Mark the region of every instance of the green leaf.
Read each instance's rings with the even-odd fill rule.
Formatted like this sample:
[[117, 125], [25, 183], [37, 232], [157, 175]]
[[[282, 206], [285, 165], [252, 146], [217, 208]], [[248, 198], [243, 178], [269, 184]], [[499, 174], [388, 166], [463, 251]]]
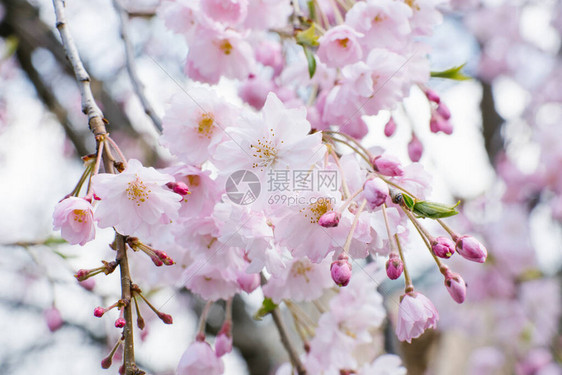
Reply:
[[271, 298], [266, 297], [263, 301], [262, 305], [260, 308], [253, 317], [256, 320], [260, 320], [276, 308], [279, 306], [273, 302]]
[[402, 193], [402, 197], [405, 204], [409, 209], [413, 211], [415, 202], [414, 202], [413, 198], [406, 194]]
[[447, 205], [440, 203], [428, 201], [417, 201], [413, 207], [412, 212], [422, 217], [434, 219], [449, 217], [458, 214], [458, 212], [455, 208], [460, 204], [460, 201], [453, 206]]
[[316, 68], [316, 61], [313, 52], [309, 50], [306, 46], [302, 46], [308, 63], [308, 70], [310, 78], [314, 76]]
[[309, 28], [303, 31], [301, 31], [296, 34], [296, 38], [297, 44], [304, 46], [314, 47], [319, 45], [318, 41], [318, 37], [315, 32], [315, 24], [313, 23]]
[[456, 80], [461, 81], [465, 80], [469, 80], [472, 78], [471, 77], [464, 75], [461, 71], [461, 70], [466, 64], [465, 62], [465, 64], [442, 71], [435, 72], [431, 72], [431, 77], [434, 78], [440, 78]]
[[5, 59], [13, 55], [16, 51], [18, 47], [19, 43], [19, 39], [15, 36], [12, 35], [4, 39], [4, 52], [2, 58], [3, 59]]

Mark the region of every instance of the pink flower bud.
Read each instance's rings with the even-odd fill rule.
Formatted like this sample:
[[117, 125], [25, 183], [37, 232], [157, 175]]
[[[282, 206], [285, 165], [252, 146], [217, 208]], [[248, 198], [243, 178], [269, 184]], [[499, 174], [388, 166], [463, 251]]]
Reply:
[[348, 261], [348, 257], [342, 253], [336, 261], [332, 262], [330, 270], [332, 278], [337, 285], [342, 286], [348, 286], [352, 273], [352, 269], [351, 265]]
[[218, 358], [232, 351], [232, 337], [225, 333], [221, 333], [216, 337], [215, 346], [215, 352]]
[[398, 159], [392, 156], [388, 155], [379, 155], [374, 158], [372, 162], [374, 169], [384, 175], [393, 177], [396, 176], [402, 176], [404, 173], [402, 168]]
[[104, 358], [101, 362], [101, 366], [103, 369], [107, 369], [111, 366], [112, 362], [112, 360], [111, 356]]
[[82, 281], [86, 280], [89, 274], [89, 270], [85, 269], [79, 269], [74, 276], [78, 281]]
[[450, 110], [448, 108], [444, 103], [440, 103], [437, 108], [436, 110], [445, 120], [449, 120], [451, 116]]
[[123, 328], [126, 324], [126, 322], [124, 318], [120, 317], [115, 322], [115, 327], [119, 328]]
[[159, 267], [163, 265], [164, 263], [159, 257], [155, 256], [150, 256], [151, 259], [155, 266]]
[[166, 324], [173, 324], [173, 319], [171, 315], [163, 313], [161, 313], [161, 312], [157, 314], [160, 319]]
[[389, 195], [389, 190], [388, 186], [382, 179], [378, 178], [373, 178], [366, 181], [363, 187], [363, 196], [372, 211], [373, 210], [382, 205], [386, 200]]
[[459, 304], [464, 302], [466, 295], [466, 283], [459, 274], [451, 272], [452, 271], [447, 271], [445, 275], [445, 285], [449, 293], [453, 299]]
[[455, 243], [450, 239], [446, 237], [436, 237], [431, 244], [433, 253], [438, 257], [448, 259], [454, 254], [455, 250]]
[[474, 237], [465, 235], [457, 238], [456, 243], [456, 250], [460, 255], [469, 260], [480, 263], [484, 263], [487, 257], [487, 251], [485, 247], [477, 240]]
[[318, 221], [318, 224], [322, 226], [327, 228], [330, 227], [334, 227], [338, 226], [340, 219], [341, 215], [338, 212], [334, 211], [328, 211], [321, 216]]
[[79, 285], [83, 288], [89, 291], [91, 291], [94, 289], [95, 285], [95, 281], [93, 278], [89, 278], [87, 279], [79, 282]]
[[392, 116], [389, 120], [386, 124], [384, 128], [384, 133], [386, 137], [390, 137], [395, 133], [396, 129], [396, 124]]
[[44, 313], [44, 317], [46, 321], [48, 327], [51, 332], [55, 332], [57, 330], [62, 326], [64, 322], [61, 315], [59, 310], [55, 307], [51, 307], [51, 308], [45, 310]]
[[253, 273], [240, 272], [237, 277], [237, 282], [240, 288], [246, 292], [249, 293], [253, 292], [260, 284], [260, 279], [259, 274]]
[[386, 263], [386, 272], [389, 279], [393, 280], [398, 279], [401, 275], [403, 271], [404, 267], [403, 263], [399, 256], [395, 253], [391, 253], [387, 262]]
[[414, 135], [416, 134], [412, 134], [412, 138], [407, 147], [409, 157], [412, 162], [417, 162], [420, 160], [423, 153], [423, 145], [419, 139]]
[[449, 135], [452, 134], [453, 130], [451, 123], [446, 119], [442, 117], [439, 113], [435, 112], [432, 115], [430, 122], [430, 129], [433, 133], [437, 133], [440, 131], [444, 133]]
[[426, 89], [425, 92], [424, 92], [428, 100], [438, 104], [440, 103], [440, 98], [438, 94], [434, 91], [430, 89]]
[[94, 316], [99, 318], [103, 316], [106, 311], [104, 308], [97, 306], [94, 311]]
[[190, 192], [188, 187], [185, 183], [181, 182], [170, 182], [166, 184], [167, 187], [171, 189], [176, 193], [180, 195], [184, 196], [191, 193]]

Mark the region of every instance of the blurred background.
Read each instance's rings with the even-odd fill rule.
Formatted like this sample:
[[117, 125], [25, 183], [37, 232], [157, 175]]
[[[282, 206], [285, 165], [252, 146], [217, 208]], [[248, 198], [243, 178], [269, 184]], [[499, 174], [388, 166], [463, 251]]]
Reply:
[[[486, 244], [491, 256], [485, 266], [451, 263], [469, 284], [468, 300], [460, 306], [450, 301], [428, 255], [421, 250], [407, 253], [417, 282], [442, 314], [439, 328], [408, 345], [395, 342], [389, 321], [385, 336], [385, 350], [400, 354], [410, 374], [562, 374], [561, 298], [562, 242], [562, 1], [455, 0], [441, 6], [445, 17], [430, 39], [432, 70], [437, 71], [467, 63], [463, 71], [474, 79], [460, 82], [432, 78], [430, 86], [452, 110], [453, 135], [432, 134], [427, 125], [430, 116], [419, 106], [422, 93], [414, 90], [404, 105], [414, 116], [413, 126], [425, 149], [421, 162], [434, 175], [432, 199], [447, 202], [462, 200], [463, 215], [452, 220], [458, 230], [475, 234]], [[80, 94], [56, 33], [52, 3], [47, 0], [0, 0], [0, 333], [0, 374], [57, 373], [104, 374], [99, 364], [118, 338], [111, 319], [93, 319], [93, 309], [114, 299], [118, 292], [118, 276], [98, 277], [94, 283], [78, 284], [72, 275], [77, 269], [97, 267], [101, 258], [110, 258], [111, 231], [98, 231], [99, 240], [82, 247], [66, 245], [52, 229], [52, 212], [56, 203], [73, 189], [82, 172], [81, 156], [94, 152], [95, 144], [80, 108]], [[158, 136], [133, 89], [125, 64], [125, 53], [118, 14], [110, 0], [92, 0], [87, 2], [67, 1], [67, 19], [81, 55], [92, 78], [93, 92], [110, 123], [109, 130], [128, 156], [157, 167], [167, 165], [171, 156], [158, 143]], [[157, 14], [158, 0], [121, 1], [127, 13], [126, 26], [140, 78], [157, 115], [162, 116], [169, 99], [188, 83], [182, 71], [187, 48], [183, 39], [167, 31]], [[163, 284], [151, 292], [154, 302], [175, 317], [173, 326], [153, 325], [136, 343], [139, 366], [152, 374], [172, 374], [182, 353], [193, 338], [202, 302], [185, 291], [173, 290]], [[263, 298], [256, 292], [235, 302], [235, 351], [225, 357], [227, 374], [268, 374], [287, 359], [269, 318], [257, 323], [251, 318]], [[391, 139], [382, 135], [388, 112], [369, 119], [370, 132], [364, 142], [384, 147], [406, 160], [410, 130], [398, 116], [398, 131]], [[391, 316], [396, 312], [401, 285], [386, 282], [379, 286]], [[212, 309], [207, 330], [212, 334], [221, 329], [222, 305], [218, 304]], [[163, 280], [162, 269], [153, 269], [147, 279]], [[222, 87], [235, 97], [237, 88], [227, 82]]]

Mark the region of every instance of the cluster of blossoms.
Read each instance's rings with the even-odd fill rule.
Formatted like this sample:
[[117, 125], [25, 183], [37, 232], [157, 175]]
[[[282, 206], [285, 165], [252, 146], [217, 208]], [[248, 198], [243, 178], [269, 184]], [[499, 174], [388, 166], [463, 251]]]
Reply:
[[[55, 208], [54, 225], [70, 243], [83, 245], [94, 238], [95, 226], [115, 228], [132, 250], [145, 252], [156, 266], [177, 264], [182, 270], [181, 285], [211, 303], [223, 299], [229, 306], [236, 293], [250, 293], [261, 286], [267, 301], [276, 306], [284, 302], [303, 329], [303, 363], [308, 373], [376, 373], [378, 367], [403, 374], [398, 358], [373, 353], [369, 360], [358, 361], [353, 349], [375, 341], [366, 333], [379, 328], [384, 318], [380, 297], [357, 268], [353, 279], [351, 262], [370, 257], [387, 257], [386, 274], [392, 281], [404, 274], [405, 285], [395, 331], [400, 340], [409, 342], [437, 324], [439, 316], [431, 301], [415, 289], [403, 258], [411, 227], [421, 236], [444, 278], [445, 287], [454, 301], [462, 304], [466, 295], [465, 280], [442, 262], [457, 253], [470, 261], [484, 263], [488, 252], [474, 237], [457, 234], [440, 219], [457, 214], [455, 207], [425, 200], [431, 189], [430, 177], [418, 162], [424, 149], [414, 133], [407, 149], [413, 163], [404, 167], [392, 154], [378, 147], [367, 148], [359, 142], [368, 129], [363, 115], [376, 115], [382, 110], [394, 110], [414, 86], [424, 91], [431, 114], [430, 131], [451, 134], [450, 113], [437, 94], [424, 86], [429, 79], [428, 47], [417, 39], [428, 34], [441, 17], [434, 1], [318, 1], [306, 9], [297, 1], [205, 0], [197, 1], [164, 1], [160, 12], [169, 28], [185, 37], [189, 48], [185, 69], [187, 76], [202, 83], [173, 98], [163, 120], [161, 143], [176, 157], [176, 164], [161, 171], [144, 167], [138, 160], [126, 160], [109, 136], [100, 146], [96, 157], [86, 158], [86, 171], [75, 190]], [[178, 368], [179, 375], [202, 371], [217, 375], [224, 371], [221, 357], [232, 349], [230, 307], [213, 349], [205, 340], [205, 311], [197, 339], [184, 354]], [[298, 310], [294, 302], [314, 302], [333, 291], [336, 284], [341, 287], [314, 327]], [[237, 81], [243, 105], [232, 104], [213, 86], [223, 77]], [[98, 173], [102, 148], [112, 146], [120, 156], [116, 174]], [[116, 264], [105, 262], [103, 267], [77, 272], [79, 280], [115, 270]], [[437, 220], [446, 235], [435, 237], [425, 228], [424, 220]], [[96, 317], [117, 306], [121, 312], [129, 301], [118, 300], [112, 307], [95, 309]], [[385, 127], [385, 135], [391, 136], [397, 126], [392, 116]], [[141, 298], [152, 307], [135, 284], [133, 299]], [[81, 187], [89, 177], [87, 196], [79, 198]], [[172, 323], [169, 316], [153, 309], [165, 323]], [[124, 327], [121, 315], [114, 325]], [[176, 261], [166, 253], [155, 248], [166, 248]]]

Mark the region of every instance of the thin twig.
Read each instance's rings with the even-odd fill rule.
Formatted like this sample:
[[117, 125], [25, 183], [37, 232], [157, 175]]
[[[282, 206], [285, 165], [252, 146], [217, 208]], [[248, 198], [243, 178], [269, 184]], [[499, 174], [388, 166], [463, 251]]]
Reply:
[[[82, 102], [82, 110], [88, 117], [88, 124], [91, 130], [94, 134], [98, 143], [103, 142], [107, 134], [103, 113], [97, 105], [91, 90], [90, 83], [90, 78], [81, 60], [73, 39], [67, 27], [64, 11], [64, 4], [63, 0], [53, 0], [56, 19], [56, 26], [60, 34], [66, 55], [72, 66], [80, 90]], [[126, 323], [123, 330], [124, 344], [124, 363], [125, 375], [141, 374], [143, 372], [138, 369], [135, 363], [134, 352], [133, 322], [131, 300], [132, 295], [131, 290], [131, 279], [124, 237], [117, 233], [115, 239], [117, 254], [117, 259], [119, 263], [121, 274], [121, 287], [122, 299], [128, 302], [124, 309], [124, 316]], [[107, 173], [115, 173], [113, 166], [113, 157], [108, 147], [105, 147], [105, 151], [103, 154], [104, 168]]]
[[132, 44], [128, 35], [128, 31], [127, 27], [128, 21], [128, 15], [124, 8], [119, 3], [117, 0], [113, 0], [113, 3], [118, 15], [120, 22], [120, 33], [124, 44], [125, 54], [126, 68], [133, 87], [133, 89], [140, 101], [145, 113], [149, 116], [158, 132], [162, 134], [162, 123], [160, 118], [156, 114], [152, 105], [146, 96], [144, 91], [144, 87], [138, 75], [134, 58]]

